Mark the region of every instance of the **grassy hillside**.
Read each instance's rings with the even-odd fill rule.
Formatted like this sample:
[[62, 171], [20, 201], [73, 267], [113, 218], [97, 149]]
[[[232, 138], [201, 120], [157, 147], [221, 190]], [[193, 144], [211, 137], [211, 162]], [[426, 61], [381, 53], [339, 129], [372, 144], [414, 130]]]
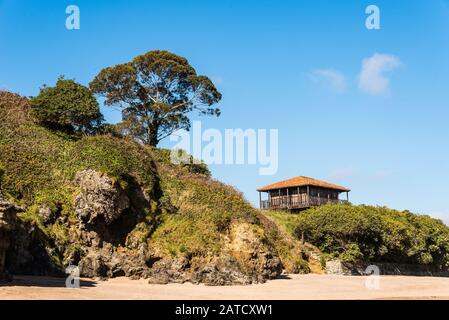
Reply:
[[300, 254], [308, 263], [308, 269], [314, 273], [324, 273], [324, 261], [321, 260], [322, 253], [317, 247], [306, 241], [300, 236], [298, 237], [296, 230], [301, 214], [291, 214], [284, 211], [263, 211], [263, 214], [276, 225], [278, 230], [282, 233], [282, 237], [289, 245], [284, 246], [282, 251], [285, 256], [291, 257], [290, 262], [293, 254], [297, 256], [297, 252], [302, 253]]
[[142, 184], [151, 188], [154, 183], [155, 175], [154, 164], [150, 153], [145, 151], [138, 145], [133, 142], [108, 136], [95, 136], [75, 137], [53, 132], [36, 124], [31, 117], [30, 108], [27, 100], [21, 97], [4, 92], [0, 92], [0, 161], [5, 171], [2, 188], [5, 192], [27, 205], [31, 204], [35, 199], [37, 194], [50, 190], [55, 194], [55, 190], [63, 191], [69, 181], [73, 180], [75, 173], [88, 168], [101, 171], [116, 179], [124, 181], [126, 177], [132, 175]]
[[[4, 171], [1, 188], [4, 194], [27, 208], [20, 218], [36, 226], [50, 239], [52, 259], [62, 268], [78, 249], [78, 255], [84, 254], [77, 242], [79, 236], [77, 216], [74, 211], [74, 199], [80, 191], [74, 183], [75, 175], [82, 170], [90, 169], [106, 174], [132, 198], [132, 187], [137, 184], [150, 199], [148, 206], [140, 208], [138, 214], [147, 217], [139, 222], [129, 234], [129, 238], [139, 238], [139, 242], [150, 248], [157, 259], [172, 258], [217, 257], [228, 251], [232, 252], [241, 270], [255, 267], [248, 264], [252, 258], [238, 253], [240, 245], [250, 242], [255, 244], [253, 250], [280, 257], [283, 263], [289, 270], [297, 272], [308, 272], [307, 263], [300, 254], [300, 248], [284, 237], [277, 225], [262, 215], [243, 199], [242, 195], [231, 187], [209, 178], [207, 168], [203, 165], [178, 166], [170, 163], [168, 151], [148, 148], [129, 140], [106, 135], [88, 136], [71, 136], [50, 131], [38, 125], [33, 119], [27, 99], [5, 92], [0, 92], [0, 166]], [[48, 208], [60, 218], [47, 222], [42, 215], [42, 208]], [[240, 234], [247, 234], [249, 239], [241, 238]], [[123, 243], [133, 242], [129, 239]]]

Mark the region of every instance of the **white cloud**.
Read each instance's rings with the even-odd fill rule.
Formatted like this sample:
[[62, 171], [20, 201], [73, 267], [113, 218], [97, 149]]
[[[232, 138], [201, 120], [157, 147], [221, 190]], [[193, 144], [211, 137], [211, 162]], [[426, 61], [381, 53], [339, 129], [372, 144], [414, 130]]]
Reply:
[[362, 64], [362, 69], [358, 77], [358, 82], [359, 88], [369, 94], [374, 95], [382, 95], [388, 93], [390, 80], [384, 74], [395, 69], [401, 65], [401, 60], [397, 57], [392, 55], [375, 53], [374, 55], [368, 58], [363, 59]]
[[347, 85], [345, 76], [341, 73], [333, 69], [318, 69], [311, 72], [310, 75], [311, 79], [316, 82], [323, 83], [327, 86], [329, 86], [331, 90], [337, 93], [342, 93], [346, 91]]

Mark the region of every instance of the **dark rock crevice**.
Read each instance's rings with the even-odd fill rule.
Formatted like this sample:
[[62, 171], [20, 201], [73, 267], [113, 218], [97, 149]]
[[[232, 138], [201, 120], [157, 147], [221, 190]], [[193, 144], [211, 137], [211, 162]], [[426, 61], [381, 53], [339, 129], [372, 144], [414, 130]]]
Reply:
[[57, 260], [62, 257], [62, 253], [56, 244], [54, 240], [50, 238], [32, 222], [22, 221], [18, 218], [15, 225], [14, 235], [11, 239], [11, 244], [7, 254], [7, 269], [10, 273], [23, 275], [46, 276], [63, 276], [64, 272]]
[[0, 281], [7, 281], [11, 279], [11, 277], [6, 268], [7, 258], [7, 252], [11, 244], [12, 233], [16, 226], [16, 214], [24, 210], [18, 207], [4, 199], [0, 192]]

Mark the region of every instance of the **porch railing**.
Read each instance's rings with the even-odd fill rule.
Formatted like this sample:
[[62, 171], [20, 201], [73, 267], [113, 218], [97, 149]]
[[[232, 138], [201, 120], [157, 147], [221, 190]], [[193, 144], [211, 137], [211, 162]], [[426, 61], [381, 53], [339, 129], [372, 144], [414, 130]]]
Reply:
[[262, 200], [260, 203], [260, 209], [299, 209], [322, 205], [329, 203], [340, 203], [342, 200], [321, 197], [316, 196], [298, 195], [291, 195], [287, 196], [274, 197], [268, 200]]

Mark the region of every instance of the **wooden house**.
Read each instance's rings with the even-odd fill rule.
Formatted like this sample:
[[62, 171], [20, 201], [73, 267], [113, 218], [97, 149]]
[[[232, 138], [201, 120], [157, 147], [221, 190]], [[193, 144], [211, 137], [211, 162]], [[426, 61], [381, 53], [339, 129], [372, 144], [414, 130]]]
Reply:
[[[294, 178], [268, 185], [257, 189], [259, 193], [260, 207], [261, 209], [284, 210], [301, 210], [309, 208], [313, 206], [317, 206], [329, 203], [338, 203], [341, 201], [339, 197], [341, 193], [346, 193], [346, 201], [349, 201], [349, 193], [351, 190], [344, 187], [304, 176], [300, 176]], [[266, 193], [268, 197], [265, 201], [262, 198], [262, 193]]]

